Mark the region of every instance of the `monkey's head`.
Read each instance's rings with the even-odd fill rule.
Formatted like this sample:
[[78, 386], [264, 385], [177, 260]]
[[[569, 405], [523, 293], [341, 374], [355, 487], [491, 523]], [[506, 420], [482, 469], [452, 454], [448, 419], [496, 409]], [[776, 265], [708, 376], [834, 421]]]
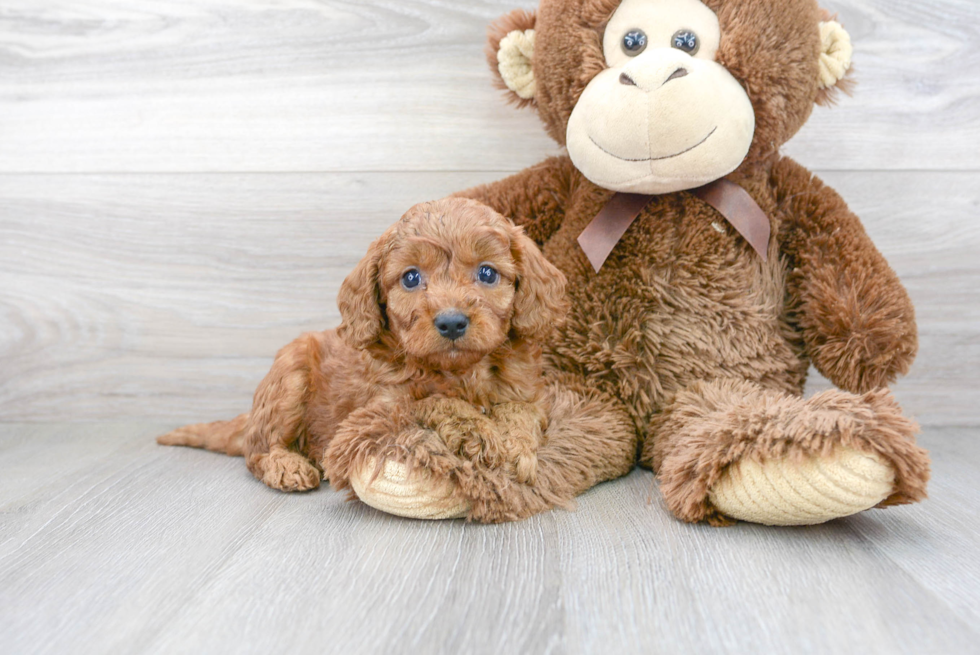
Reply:
[[575, 166], [596, 185], [615, 191], [658, 194], [694, 188], [723, 177], [743, 165], [769, 157], [802, 127], [816, 103], [826, 102], [849, 70], [851, 49], [847, 33], [818, 8], [815, 0], [542, 0], [537, 12], [515, 11], [499, 20], [490, 30], [489, 60], [502, 85], [518, 103], [534, 105], [552, 137], [566, 147]]

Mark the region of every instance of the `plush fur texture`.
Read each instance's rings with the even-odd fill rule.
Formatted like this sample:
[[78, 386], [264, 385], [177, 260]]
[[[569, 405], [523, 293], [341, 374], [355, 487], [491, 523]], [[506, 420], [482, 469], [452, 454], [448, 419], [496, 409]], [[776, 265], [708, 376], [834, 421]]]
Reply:
[[[827, 456], [837, 445], [879, 455], [895, 467], [895, 489], [884, 504], [910, 503], [925, 497], [929, 456], [914, 443], [915, 423], [904, 417], [885, 386], [907, 371], [918, 349], [914, 311], [906, 291], [842, 199], [798, 163], [780, 156], [778, 150], [805, 123], [816, 101], [826, 102], [830, 94], [818, 87], [819, 23], [824, 16], [813, 0], [784, 0], [775, 11], [772, 0], [703, 0], [718, 16], [723, 35], [717, 59], [743, 84], [756, 114], [756, 132], [747, 158], [728, 178], [744, 187], [769, 217], [773, 236], [765, 263], [719, 214], [688, 191], [656, 196], [631, 226], [597, 275], [575, 240], [613, 194], [587, 180], [566, 157], [554, 157], [505, 180], [462, 192], [517, 220], [569, 279], [570, 317], [545, 347], [546, 366], [573, 390], [595, 389], [612, 401], [613, 416], [628, 416], [642, 445], [640, 463], [656, 469], [668, 507], [683, 521], [729, 522], [710, 505], [709, 490], [729, 466], [743, 457], [794, 460]], [[563, 144], [569, 116], [588, 81], [603, 68], [602, 27], [619, 4], [617, 0], [543, 0], [536, 14], [513, 13], [491, 31], [491, 45], [510, 29], [536, 29], [534, 64], [537, 93], [532, 104], [551, 136]], [[588, 468], [615, 471], [630, 444], [598, 432]], [[810, 362], [841, 389], [809, 400], [800, 399]], [[545, 499], [553, 478], [540, 476], [531, 491]], [[539, 467], [557, 470], [567, 464], [540, 452]], [[549, 446], [556, 447], [563, 435], [552, 429]]]
[[[304, 335], [278, 352], [272, 369], [257, 389], [252, 411], [231, 421], [187, 426], [159, 438], [161, 444], [195, 446], [246, 457], [248, 468], [268, 486], [285, 491], [316, 489], [323, 473], [337, 489], [347, 488], [352, 467], [393, 459], [446, 474], [474, 505], [473, 516], [486, 521], [514, 519], [569, 500], [603, 475], [593, 467], [537, 465], [537, 452], [549, 429], [558, 428], [570, 436], [559, 448], [584, 450], [599, 426], [622, 439], [634, 440], [625, 422], [606, 427], [609, 411], [597, 411], [602, 394], [546, 385], [541, 373], [540, 345], [566, 315], [565, 280], [520, 229], [486, 206], [462, 198], [416, 205], [371, 246], [368, 253], [343, 284], [338, 300], [343, 320], [339, 329]], [[435, 319], [448, 309], [460, 310], [470, 319], [465, 335], [453, 341], [438, 332]], [[477, 270], [489, 263], [500, 275], [493, 284], [479, 281]], [[417, 269], [422, 281], [413, 289], [402, 284], [403, 272]], [[535, 492], [514, 483], [533, 485], [536, 479], [548, 480], [549, 491]], [[631, 462], [619, 458], [609, 475], [620, 474]]]

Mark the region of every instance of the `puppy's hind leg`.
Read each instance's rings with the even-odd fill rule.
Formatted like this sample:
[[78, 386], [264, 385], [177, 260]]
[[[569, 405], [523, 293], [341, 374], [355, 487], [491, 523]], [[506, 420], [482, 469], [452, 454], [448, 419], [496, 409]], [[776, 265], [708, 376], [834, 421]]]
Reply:
[[258, 387], [245, 431], [244, 448], [247, 466], [254, 476], [270, 487], [284, 491], [303, 491], [318, 488], [322, 470], [302, 451], [307, 445], [307, 407], [322, 380], [320, 367], [324, 345], [324, 336], [318, 332], [303, 335], [280, 350], [270, 371]]

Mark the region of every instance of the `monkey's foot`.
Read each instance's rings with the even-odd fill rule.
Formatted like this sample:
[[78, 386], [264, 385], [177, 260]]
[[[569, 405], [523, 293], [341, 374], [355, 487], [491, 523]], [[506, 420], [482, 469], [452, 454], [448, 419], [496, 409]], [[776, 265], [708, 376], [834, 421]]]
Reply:
[[376, 476], [377, 460], [371, 457], [360, 467], [350, 473], [350, 486], [362, 502], [383, 512], [409, 518], [430, 520], [464, 518], [472, 508], [470, 502], [457, 496], [454, 485], [447, 479], [436, 479], [425, 469], [417, 468], [410, 471], [407, 464], [387, 459]]
[[674, 403], [650, 422], [657, 439], [644, 445], [643, 460], [654, 465], [667, 506], [677, 517], [689, 522], [706, 521], [715, 525], [726, 525], [734, 519], [773, 525], [801, 525], [819, 523], [875, 507], [917, 502], [925, 497], [929, 471], [929, 455], [915, 444], [916, 423], [903, 415], [892, 395], [885, 388], [859, 395], [832, 389], [806, 399], [737, 379], [696, 383], [676, 396]]
[[877, 455], [839, 446], [828, 457], [812, 456], [802, 461], [772, 460], [760, 463], [751, 459], [743, 459], [730, 466], [709, 492], [709, 499], [716, 509], [726, 516], [740, 520], [769, 525], [804, 525], [815, 524], [854, 514], [876, 506], [887, 498], [894, 489], [895, 472], [889, 463]]

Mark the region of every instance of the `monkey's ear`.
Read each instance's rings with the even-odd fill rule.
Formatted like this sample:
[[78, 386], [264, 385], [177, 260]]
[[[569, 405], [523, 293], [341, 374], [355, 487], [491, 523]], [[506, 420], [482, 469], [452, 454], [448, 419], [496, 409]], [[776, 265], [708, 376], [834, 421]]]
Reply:
[[511, 249], [518, 267], [514, 308], [511, 326], [518, 336], [536, 342], [543, 342], [564, 322], [569, 306], [566, 296], [566, 278], [555, 266], [548, 261], [540, 250], [521, 228], [515, 226], [512, 231]]
[[372, 243], [366, 255], [345, 279], [338, 294], [338, 304], [342, 319], [341, 325], [337, 329], [338, 335], [351, 347], [358, 350], [363, 349], [381, 339], [385, 318], [381, 309], [380, 264], [384, 244], [388, 237], [387, 233]]
[[821, 52], [819, 58], [819, 72], [817, 104], [824, 105], [832, 105], [835, 101], [835, 95], [838, 90], [849, 94], [854, 83], [847, 77], [851, 71], [853, 48], [850, 37], [841, 24], [827, 16], [825, 20], [819, 23], [819, 27], [821, 43]]
[[501, 18], [489, 27], [488, 33], [489, 41], [487, 52], [487, 58], [495, 77], [495, 85], [508, 92], [509, 99], [521, 106], [533, 104], [536, 88], [533, 67], [535, 27], [535, 13], [524, 10], [515, 10]]

